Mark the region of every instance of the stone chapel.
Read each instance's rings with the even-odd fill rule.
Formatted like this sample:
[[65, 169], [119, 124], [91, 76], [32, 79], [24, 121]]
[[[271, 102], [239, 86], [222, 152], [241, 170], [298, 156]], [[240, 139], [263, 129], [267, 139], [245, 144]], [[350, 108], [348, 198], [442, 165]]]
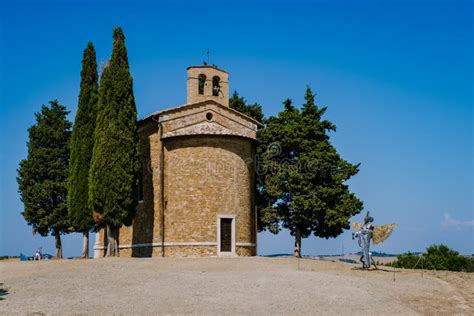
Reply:
[[[257, 126], [261, 123], [229, 107], [229, 84], [228, 73], [214, 66], [187, 67], [187, 104], [155, 112], [139, 121], [139, 133], [142, 153], [143, 173], [139, 204], [132, 224], [121, 228], [119, 232], [119, 246], [120, 256], [146, 257], [157, 256], [256, 256], [257, 246], [255, 199], [255, 146]], [[104, 256], [106, 247], [104, 231], [97, 233], [94, 249], [94, 257]]]

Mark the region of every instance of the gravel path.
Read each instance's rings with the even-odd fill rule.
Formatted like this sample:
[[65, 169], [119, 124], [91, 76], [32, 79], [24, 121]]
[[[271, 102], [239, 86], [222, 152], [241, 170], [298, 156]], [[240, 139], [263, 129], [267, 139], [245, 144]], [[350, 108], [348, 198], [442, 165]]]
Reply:
[[452, 284], [448, 273], [444, 273], [442, 280], [434, 274], [425, 273], [422, 278], [420, 271], [393, 271], [388, 269], [370, 272], [358, 270], [356, 265], [305, 259], [298, 260], [291, 258], [253, 258], [109, 258], [93, 260], [68, 260], [33, 262], [0, 262], [0, 314], [25, 313], [68, 314], [109, 314], [113, 313], [134, 314], [299, 314], [434, 314], [473, 314], [472, 287], [474, 280], [469, 274], [456, 275]]

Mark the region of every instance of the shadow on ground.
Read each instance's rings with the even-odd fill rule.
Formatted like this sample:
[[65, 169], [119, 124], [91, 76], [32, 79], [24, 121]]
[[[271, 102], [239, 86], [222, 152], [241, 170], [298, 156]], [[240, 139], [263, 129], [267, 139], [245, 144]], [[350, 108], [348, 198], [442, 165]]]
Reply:
[[375, 268], [372, 267], [368, 269], [360, 267], [352, 267], [351, 270], [366, 271], [374, 271], [391, 272], [401, 272], [397, 270], [390, 270], [379, 267]]
[[6, 299], [3, 297], [6, 296], [8, 294], [8, 290], [4, 288], [3, 283], [0, 283], [0, 300]]

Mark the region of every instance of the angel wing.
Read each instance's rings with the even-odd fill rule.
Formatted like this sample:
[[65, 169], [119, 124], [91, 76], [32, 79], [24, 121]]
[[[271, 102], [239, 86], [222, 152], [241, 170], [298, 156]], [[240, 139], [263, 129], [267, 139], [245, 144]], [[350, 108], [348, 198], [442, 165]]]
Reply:
[[360, 230], [362, 226], [362, 224], [357, 222], [353, 222], [352, 225], [352, 226], [354, 229], [358, 229]]
[[375, 226], [372, 234], [373, 244], [378, 244], [386, 240], [391, 234], [394, 229], [397, 225], [398, 224], [384, 224], [386, 225]]

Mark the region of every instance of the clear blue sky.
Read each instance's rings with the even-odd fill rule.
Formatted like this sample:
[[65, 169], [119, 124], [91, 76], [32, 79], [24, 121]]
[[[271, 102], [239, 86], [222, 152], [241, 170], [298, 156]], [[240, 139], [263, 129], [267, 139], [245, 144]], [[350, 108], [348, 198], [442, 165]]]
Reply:
[[[99, 59], [107, 60], [111, 54], [112, 28], [120, 25], [125, 32], [139, 116], [185, 102], [186, 66], [203, 63], [207, 48], [211, 50], [211, 62], [230, 72], [231, 91], [235, 89], [250, 102], [260, 102], [266, 115], [276, 114], [282, 107], [281, 102], [289, 96], [300, 106], [307, 83], [317, 92], [319, 105], [328, 106], [327, 117], [338, 126], [331, 139], [345, 159], [362, 163], [360, 173], [350, 181], [350, 185], [374, 216], [376, 224], [396, 222], [400, 225], [388, 241], [374, 249], [390, 252], [419, 251], [433, 243], [444, 243], [463, 253], [474, 253], [473, 152], [473, 9], [471, 1], [284, 1], [198, 1], [188, 2], [116, 1], [63, 1], [2, 1], [0, 5], [0, 61], [1, 191], [0, 254], [18, 255], [19, 251], [31, 254], [40, 244], [47, 252], [54, 253], [53, 237], [34, 237], [20, 214], [22, 207], [17, 191], [16, 170], [19, 161], [26, 157], [27, 128], [34, 123], [34, 113], [45, 103], [56, 98], [70, 109], [72, 121], [77, 107], [82, 52], [88, 41], [93, 41]], [[347, 231], [336, 239], [326, 240], [313, 237], [303, 240], [303, 254], [339, 253], [343, 244], [346, 251], [358, 250]], [[279, 235], [259, 234], [259, 253], [288, 253], [292, 251], [292, 239], [285, 231]], [[80, 235], [74, 234], [64, 238], [65, 256], [80, 255]]]

